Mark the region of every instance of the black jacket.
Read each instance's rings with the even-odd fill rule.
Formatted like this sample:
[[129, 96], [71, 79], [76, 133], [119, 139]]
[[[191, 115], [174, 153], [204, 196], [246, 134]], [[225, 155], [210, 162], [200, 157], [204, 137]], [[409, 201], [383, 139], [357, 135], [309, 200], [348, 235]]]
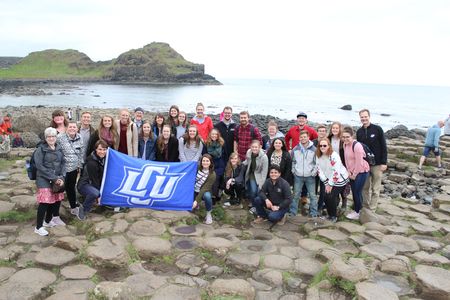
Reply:
[[[292, 167], [292, 160], [291, 156], [288, 151], [283, 151], [282, 154], [280, 165], [281, 173], [281, 177], [284, 179], [291, 185], [293, 184]], [[274, 152], [268, 152], [267, 154], [269, 166], [271, 165], [271, 157], [273, 153]], [[269, 178], [269, 174], [270, 170], [269, 169], [267, 176]]]
[[100, 190], [101, 185], [103, 176], [105, 159], [99, 158], [93, 151], [92, 154], [87, 157], [86, 162], [84, 166], [82, 174], [79, 180], [77, 185], [78, 189], [82, 186], [89, 184], [96, 188]]
[[220, 133], [222, 138], [224, 139], [226, 151], [224, 161], [228, 162], [229, 155], [234, 152], [234, 135], [236, 124], [237, 123], [230, 123], [228, 126], [222, 121], [214, 125], [215, 128], [219, 130]]
[[225, 176], [228, 174], [225, 174], [224, 178], [224, 182], [226, 185], [226, 183], [230, 178], [234, 178], [235, 180], [235, 184], [237, 185], [244, 186], [244, 179], [246, 168], [247, 167], [242, 164], [241, 164], [236, 167], [236, 168], [232, 170], [232, 172], [231, 176]]
[[274, 184], [270, 178], [266, 179], [265, 183], [263, 185], [259, 194], [262, 200], [264, 201], [268, 199], [273, 203], [271, 204], [278, 206], [283, 209], [288, 209], [292, 201], [292, 195], [291, 188], [288, 182], [280, 176]]
[[[166, 160], [164, 153], [162, 153], [158, 147], [157, 145], [156, 149], [156, 161], [165, 162], [179, 162], [179, 150], [178, 145], [179, 145], [178, 141], [175, 136], [174, 138], [172, 135], [169, 139], [168, 144], [168, 159]], [[156, 143], [158, 144], [158, 140]]]
[[375, 161], [376, 165], [387, 165], [387, 147], [383, 129], [379, 126], [371, 123], [367, 128], [363, 127], [359, 128], [356, 133], [357, 141], [366, 144], [375, 155]]

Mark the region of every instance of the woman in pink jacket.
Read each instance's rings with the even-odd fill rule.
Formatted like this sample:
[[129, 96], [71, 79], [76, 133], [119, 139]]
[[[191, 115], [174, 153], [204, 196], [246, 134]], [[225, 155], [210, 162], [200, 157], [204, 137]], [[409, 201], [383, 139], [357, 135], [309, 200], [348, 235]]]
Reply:
[[346, 217], [355, 220], [359, 219], [359, 213], [362, 207], [363, 202], [362, 191], [367, 178], [368, 178], [370, 168], [368, 162], [364, 159], [366, 155], [362, 145], [353, 138], [354, 132], [351, 127], [345, 127], [343, 130], [342, 136], [344, 143], [344, 154], [346, 167], [349, 174], [350, 181], [354, 205], [354, 211], [350, 212]]

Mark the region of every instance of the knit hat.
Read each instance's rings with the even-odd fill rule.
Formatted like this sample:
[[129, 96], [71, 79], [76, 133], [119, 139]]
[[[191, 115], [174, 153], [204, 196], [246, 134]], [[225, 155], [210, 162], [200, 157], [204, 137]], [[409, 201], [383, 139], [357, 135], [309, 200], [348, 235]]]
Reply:
[[137, 107], [137, 109], [136, 107], [134, 111], [137, 112], [139, 111], [140, 112], [144, 113], [144, 111], [141, 107]]
[[299, 112], [297, 115], [297, 118], [302, 117], [307, 118], [307, 114], [303, 112]]

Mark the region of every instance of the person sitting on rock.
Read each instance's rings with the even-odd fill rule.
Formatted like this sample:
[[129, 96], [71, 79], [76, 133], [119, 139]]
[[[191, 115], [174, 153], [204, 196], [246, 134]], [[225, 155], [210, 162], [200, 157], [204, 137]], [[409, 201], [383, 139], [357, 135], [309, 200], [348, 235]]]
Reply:
[[279, 166], [275, 165], [271, 165], [269, 171], [269, 178], [264, 183], [259, 193], [254, 202], [256, 207], [257, 217], [254, 221], [255, 224], [263, 223], [267, 220], [273, 223], [284, 224], [285, 220], [285, 216], [288, 211], [292, 201], [292, 195], [289, 183], [281, 177], [281, 170]]
[[195, 209], [199, 204], [202, 200], [205, 201], [206, 213], [205, 224], [209, 225], [213, 223], [212, 216], [212, 208], [213, 204], [212, 199], [212, 187], [216, 179], [216, 175], [214, 171], [214, 167], [213, 158], [208, 154], [203, 154], [200, 161], [197, 172], [196, 177], [194, 188], [194, 197], [195, 197], [192, 208]]
[[423, 154], [420, 158], [418, 169], [422, 171], [422, 166], [430, 152], [433, 151], [434, 155], [435, 155], [438, 168], [442, 168], [440, 153], [439, 146], [439, 141], [441, 133], [441, 128], [445, 125], [444, 121], [439, 120], [437, 124], [433, 125], [432, 127], [428, 129], [425, 140], [425, 144]]
[[224, 193], [230, 196], [230, 199], [224, 203], [224, 206], [237, 205], [241, 203], [245, 189], [244, 184], [244, 175], [245, 169], [241, 162], [237, 153], [233, 152], [230, 156], [227, 164], [225, 170], [224, 176], [225, 188]]

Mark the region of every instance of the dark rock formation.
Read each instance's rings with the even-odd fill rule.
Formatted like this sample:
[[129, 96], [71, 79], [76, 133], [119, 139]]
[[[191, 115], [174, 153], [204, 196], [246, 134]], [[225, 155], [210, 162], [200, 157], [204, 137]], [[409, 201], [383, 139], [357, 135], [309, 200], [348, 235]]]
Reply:
[[401, 136], [408, 137], [414, 139], [416, 138], [416, 134], [411, 130], [407, 130], [409, 129], [405, 126], [403, 125], [397, 125], [392, 129], [388, 130], [385, 134], [386, 138], [389, 139], [395, 138]]
[[340, 109], [345, 110], [351, 111], [352, 109], [352, 105], [348, 104], [346, 105], [345, 105], [341, 107], [340, 108]]

